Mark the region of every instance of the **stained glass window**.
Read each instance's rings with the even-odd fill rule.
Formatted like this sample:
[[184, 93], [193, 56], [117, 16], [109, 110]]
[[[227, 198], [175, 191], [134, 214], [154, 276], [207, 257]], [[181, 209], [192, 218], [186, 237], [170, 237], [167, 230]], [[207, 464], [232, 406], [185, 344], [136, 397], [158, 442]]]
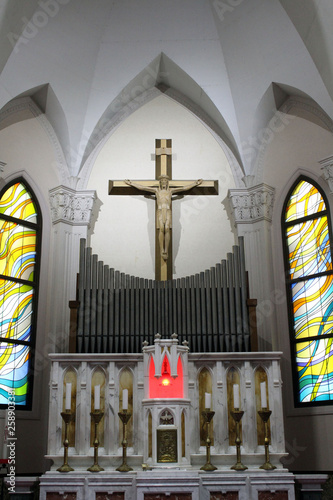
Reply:
[[38, 289], [39, 251], [41, 217], [39, 207], [30, 190], [20, 179], [3, 188], [0, 194], [0, 407], [7, 407], [8, 393], [15, 394], [15, 401], [17, 408], [30, 409], [32, 398], [32, 361], [35, 339], [36, 306]]
[[294, 357], [295, 402], [298, 405], [330, 404], [333, 400], [333, 274], [330, 240], [330, 223], [328, 211], [328, 205], [324, 194], [316, 184], [305, 178], [300, 178], [293, 187], [288, 195], [283, 214], [283, 226], [285, 246], [285, 256], [287, 272], [287, 291], [289, 303], [289, 316], [292, 350]]

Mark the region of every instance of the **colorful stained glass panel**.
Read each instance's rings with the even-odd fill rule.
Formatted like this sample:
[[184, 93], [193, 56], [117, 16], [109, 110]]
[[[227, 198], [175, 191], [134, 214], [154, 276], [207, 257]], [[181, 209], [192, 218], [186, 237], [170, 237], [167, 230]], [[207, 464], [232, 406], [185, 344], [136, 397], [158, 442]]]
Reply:
[[289, 222], [293, 220], [318, 213], [326, 209], [326, 207], [322, 196], [316, 187], [306, 181], [300, 181], [293, 191], [287, 206], [286, 213], [285, 222]]
[[9, 187], [5, 192], [1, 198], [0, 203], [0, 214], [6, 215], [34, 223], [38, 222], [37, 221], [37, 211], [30, 194], [26, 189], [22, 183], [17, 183]]
[[18, 278], [31, 281], [33, 280], [36, 255], [36, 231], [11, 222], [0, 219], [0, 274], [10, 277]]
[[295, 282], [291, 286], [293, 304], [294, 322], [294, 331], [296, 339], [320, 335], [333, 334], [333, 303], [332, 299], [333, 289], [333, 275], [328, 275], [299, 282]]
[[10, 344], [1, 341], [0, 346], [0, 404], [7, 404], [8, 391], [13, 389], [15, 393], [15, 401], [16, 405], [25, 405], [27, 402], [27, 392], [28, 376], [30, 356], [30, 347], [24, 345]]
[[34, 293], [34, 289], [30, 286], [23, 284], [17, 283], [7, 280], [0, 280], [0, 337], [12, 340], [29, 341], [31, 336], [31, 325], [32, 305]]
[[332, 338], [314, 340], [310, 342], [303, 342], [297, 343], [296, 361], [300, 392], [299, 394], [300, 402], [304, 403], [306, 402], [333, 401], [333, 357]]
[[293, 325], [293, 342], [296, 355], [295, 359], [299, 390], [297, 398], [300, 403], [307, 403], [333, 401], [333, 360], [332, 356], [333, 328], [333, 280], [329, 225], [324, 198], [317, 187], [305, 180], [301, 180], [293, 190], [286, 207], [284, 228], [285, 232], [288, 261], [289, 282]]
[[286, 235], [289, 254], [290, 276], [293, 279], [332, 270], [332, 266], [327, 217], [312, 219], [300, 224], [296, 224], [287, 228]]
[[16, 182], [6, 189], [0, 199], [0, 344], [0, 405], [7, 405], [8, 391], [15, 391], [16, 404], [25, 407], [31, 401], [28, 385], [28, 374], [30, 365], [32, 333], [32, 322], [35, 292], [36, 255], [37, 243], [37, 207], [29, 192], [21, 182]]

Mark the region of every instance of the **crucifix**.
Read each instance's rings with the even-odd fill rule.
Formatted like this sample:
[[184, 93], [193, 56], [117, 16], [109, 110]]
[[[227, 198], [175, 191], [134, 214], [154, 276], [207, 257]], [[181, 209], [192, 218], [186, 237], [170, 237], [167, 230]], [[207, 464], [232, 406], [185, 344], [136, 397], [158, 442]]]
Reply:
[[171, 139], [156, 139], [155, 150], [155, 180], [150, 180], [132, 181], [128, 180], [122, 181], [109, 181], [109, 195], [135, 195], [139, 194], [146, 195], [149, 193], [156, 199], [155, 222], [156, 231], [155, 234], [155, 278], [159, 281], [172, 280], [172, 195], [185, 193], [191, 195], [214, 195], [218, 194], [218, 181], [205, 181], [201, 179], [195, 181], [189, 180], [172, 180], [172, 147]]

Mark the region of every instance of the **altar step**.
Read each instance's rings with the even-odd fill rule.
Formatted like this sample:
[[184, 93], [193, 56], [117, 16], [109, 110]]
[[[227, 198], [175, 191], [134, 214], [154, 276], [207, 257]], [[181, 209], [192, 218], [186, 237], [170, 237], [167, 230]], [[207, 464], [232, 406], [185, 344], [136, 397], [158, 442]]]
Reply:
[[[320, 500], [323, 486], [327, 479], [327, 475], [321, 474], [293, 474], [281, 470], [268, 472], [248, 471], [243, 472], [217, 471], [210, 473], [199, 471], [186, 471], [169, 468], [168, 469], [129, 473], [103, 472], [93, 474], [85, 472], [60, 473], [51, 471], [40, 477], [15, 477], [15, 493], [9, 493], [9, 500], [66, 500], [213, 500], [295, 500], [295, 487], [297, 492], [296, 498], [300, 500]], [[9, 487], [9, 477], [5, 481]]]
[[217, 471], [210, 473], [199, 471], [189, 471], [172, 469], [168, 469], [122, 473], [114, 472], [103, 472], [92, 474], [85, 472], [76, 472], [66, 473], [48, 472], [40, 478], [40, 500], [221, 500], [295, 500], [294, 475], [288, 472], [274, 471], [269, 472], [247, 471], [243, 472]]

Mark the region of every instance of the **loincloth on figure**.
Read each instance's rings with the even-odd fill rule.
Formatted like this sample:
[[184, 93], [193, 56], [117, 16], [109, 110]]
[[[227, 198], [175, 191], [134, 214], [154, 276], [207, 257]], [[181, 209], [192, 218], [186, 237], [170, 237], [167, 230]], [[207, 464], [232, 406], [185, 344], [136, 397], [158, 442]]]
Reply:
[[171, 209], [163, 208], [158, 208], [156, 211], [156, 225], [157, 229], [161, 229], [160, 228], [161, 221], [164, 227], [168, 221], [168, 227], [171, 228], [172, 226], [172, 211]]

